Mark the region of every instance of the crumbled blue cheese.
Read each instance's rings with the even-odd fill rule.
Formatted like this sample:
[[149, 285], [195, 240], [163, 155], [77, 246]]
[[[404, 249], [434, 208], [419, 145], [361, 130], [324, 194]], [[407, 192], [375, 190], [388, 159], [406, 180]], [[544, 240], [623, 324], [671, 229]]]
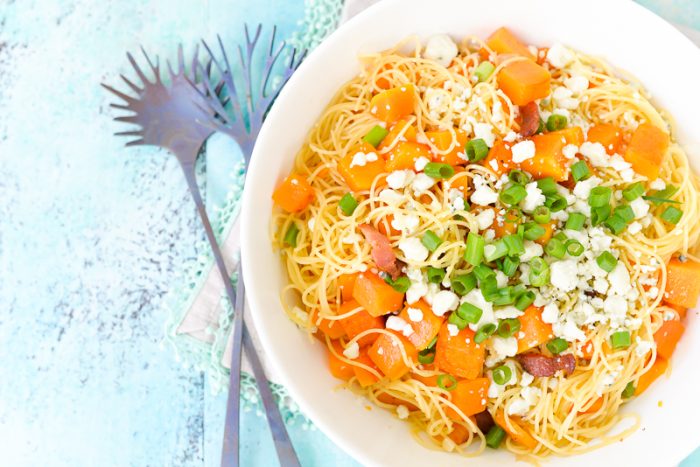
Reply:
[[495, 217], [495, 211], [491, 209], [487, 209], [482, 211], [478, 214], [475, 217], [479, 230], [485, 230], [489, 228], [493, 224]]
[[405, 200], [404, 196], [392, 189], [383, 189], [379, 194], [379, 200], [390, 206], [398, 206], [402, 204]]
[[533, 182], [526, 184], [526, 196], [523, 200], [520, 205], [523, 211], [529, 213], [533, 211], [539, 206], [544, 205], [546, 199], [544, 195], [537, 185], [537, 182]]
[[416, 159], [414, 163], [414, 167], [416, 172], [420, 172], [423, 171], [425, 167], [430, 161], [429, 159], [423, 156], [421, 156]]
[[566, 66], [574, 60], [574, 54], [567, 48], [561, 44], [557, 43], [551, 46], [547, 52], [547, 61], [553, 66], [557, 68], [562, 68]]
[[473, 181], [475, 189], [470, 198], [472, 203], [482, 206], [486, 206], [497, 203], [498, 198], [498, 194], [490, 187], [482, 176], [474, 175]]
[[422, 310], [418, 308], [408, 307], [407, 311], [410, 321], [415, 322], [421, 322], [423, 319], [423, 312]]
[[562, 150], [563, 155], [568, 159], [574, 159], [579, 150], [578, 146], [571, 144], [566, 144]]
[[666, 188], [666, 184], [664, 180], [657, 178], [657, 179], [651, 182], [649, 186], [651, 189], [656, 190], [663, 190]]
[[453, 292], [446, 290], [440, 290], [433, 298], [432, 305], [432, 309], [433, 313], [437, 316], [441, 316], [445, 315], [448, 311], [452, 311], [456, 309], [459, 304], [459, 297]]
[[415, 303], [428, 293], [428, 285], [426, 277], [419, 268], [406, 268], [405, 272], [411, 283], [406, 293], [406, 300], [409, 305]]
[[403, 319], [399, 317], [394, 315], [390, 315], [387, 319], [385, 325], [387, 329], [393, 330], [401, 333], [407, 337], [414, 333], [412, 326], [407, 322]]
[[392, 227], [397, 230], [409, 234], [413, 233], [417, 228], [419, 224], [420, 220], [418, 216], [414, 214], [403, 214], [397, 211], [393, 216], [391, 223]]
[[424, 57], [435, 61], [446, 68], [458, 54], [458, 48], [454, 41], [447, 34], [437, 34], [428, 38], [425, 49], [423, 53]]
[[554, 287], [564, 292], [569, 292], [575, 289], [578, 282], [577, 277], [577, 261], [568, 259], [567, 260], [555, 261], [550, 265], [551, 271], [551, 282]]
[[351, 160], [350, 168], [357, 166], [363, 167], [369, 162], [373, 162], [378, 160], [378, 155], [374, 152], [365, 153], [361, 151], [353, 155], [352, 162]]
[[525, 263], [536, 257], [541, 257], [543, 254], [543, 247], [539, 244], [532, 241], [527, 240], [524, 242], [524, 246], [525, 252], [520, 257], [521, 262]]
[[654, 341], [643, 340], [638, 336], [636, 336], [636, 342], [635, 351], [638, 356], [642, 357], [648, 353], [657, 346]]
[[512, 157], [513, 162], [518, 164], [523, 162], [534, 157], [535, 155], [535, 146], [534, 141], [530, 140], [526, 140], [517, 143], [513, 145], [511, 149]]
[[477, 138], [483, 139], [486, 144], [489, 148], [492, 147], [495, 141], [496, 137], [493, 132], [492, 124], [486, 123], [472, 123], [472, 128], [476, 139]]
[[640, 219], [644, 217], [648, 214], [649, 210], [649, 205], [644, 199], [640, 197], [632, 201], [629, 205], [632, 209], [634, 213], [636, 219]]
[[450, 322], [447, 326], [447, 328], [449, 335], [453, 337], [458, 335], [459, 333], [459, 328], [455, 325], [451, 323]]
[[403, 253], [408, 262], [421, 262], [428, 258], [429, 252], [425, 246], [422, 243], [420, 239], [413, 237], [408, 238], [404, 238], [399, 241], [398, 247]]
[[522, 388], [519, 396], [511, 401], [506, 410], [508, 415], [525, 416], [533, 406], [537, 404], [541, 398], [542, 392], [538, 387], [528, 386]]
[[564, 84], [573, 94], [578, 95], [582, 93], [588, 89], [589, 83], [588, 79], [583, 76], [573, 76], [564, 80]]
[[359, 356], [359, 345], [356, 341], [352, 341], [352, 342], [348, 344], [346, 348], [343, 351], [343, 355], [347, 358], [353, 360], [358, 358]]
[[396, 190], [401, 189], [408, 185], [415, 177], [415, 173], [410, 170], [397, 170], [390, 173], [386, 178], [387, 183], [390, 188]]
[[435, 183], [435, 179], [423, 173], [420, 173], [416, 175], [411, 184], [412, 188], [416, 194], [421, 194], [433, 187]]
[[579, 100], [573, 97], [573, 93], [569, 88], [558, 86], [560, 87], [555, 87], [552, 93], [552, 97], [555, 103], [558, 107], [563, 109], [572, 110], [577, 108], [579, 104]]

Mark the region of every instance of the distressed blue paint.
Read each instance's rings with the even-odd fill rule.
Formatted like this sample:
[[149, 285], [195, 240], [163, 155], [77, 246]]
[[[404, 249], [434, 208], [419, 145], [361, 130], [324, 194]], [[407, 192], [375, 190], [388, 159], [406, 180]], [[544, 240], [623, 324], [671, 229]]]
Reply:
[[[125, 64], [123, 52], [142, 43], [155, 52], [170, 53], [178, 40], [191, 45], [199, 37], [221, 32], [228, 43], [237, 40], [241, 20], [275, 20], [287, 35], [302, 14], [302, 0], [263, 2], [252, 0], [166, 1], [122, 0], [118, 2], [22, 0], [0, 7], [0, 142], [0, 366], [0, 457], [2, 465], [101, 465], [171, 465], [214, 466], [218, 464], [225, 396], [212, 396], [201, 375], [184, 367], [159, 347], [164, 318], [159, 301], [198, 252], [194, 246], [202, 235], [175, 161], [158, 151], [146, 149], [125, 151], [107, 134], [116, 128], [107, 122], [104, 94], [94, 85]], [[357, 465], [317, 431], [292, 422], [290, 431], [304, 465]], [[243, 456], [246, 465], [274, 465], [273, 451], [264, 420], [252, 411], [243, 417]], [[700, 8], [695, 0], [639, 0], [675, 21], [700, 28]], [[700, 466], [699, 452], [682, 467]]]

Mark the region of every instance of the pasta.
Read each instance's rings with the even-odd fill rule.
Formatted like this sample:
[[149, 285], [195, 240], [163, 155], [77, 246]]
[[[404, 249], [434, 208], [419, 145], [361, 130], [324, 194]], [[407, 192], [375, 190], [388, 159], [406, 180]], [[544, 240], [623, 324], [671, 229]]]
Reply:
[[425, 46], [412, 37], [392, 49], [362, 58], [364, 71], [339, 89], [296, 157], [292, 174], [276, 190], [271, 236], [285, 263], [290, 282], [280, 295], [289, 318], [327, 345], [331, 372], [350, 388], [411, 423], [417, 439], [427, 446], [473, 456], [500, 445], [530, 461], [552, 454], [573, 455], [620, 440], [640, 426], [634, 414], [624, 431], [611, 431], [622, 419], [618, 409], [664, 373], [682, 331], [686, 309], [694, 307], [698, 296], [698, 181], [681, 146], [673, 140], [669, 117], [655, 107], [641, 86], [600, 60], [557, 44], [546, 50], [526, 45], [503, 27], [485, 41], [469, 36], [458, 45], [445, 35], [433, 36]]

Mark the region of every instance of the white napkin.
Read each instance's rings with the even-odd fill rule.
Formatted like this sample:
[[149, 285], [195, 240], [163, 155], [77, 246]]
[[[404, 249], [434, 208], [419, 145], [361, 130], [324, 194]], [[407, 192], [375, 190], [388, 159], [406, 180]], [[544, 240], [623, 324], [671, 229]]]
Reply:
[[[207, 328], [218, 329], [219, 317], [223, 311], [222, 304], [222, 298], [224, 294], [223, 282], [217, 268], [212, 263], [209, 268], [203, 285], [190, 304], [188, 310], [185, 315], [177, 330], [178, 334], [187, 334], [194, 338], [207, 343], [213, 343], [213, 336], [211, 332], [206, 332]], [[240, 247], [240, 236], [239, 221], [237, 218], [221, 246], [229, 271], [236, 271], [238, 254]], [[340, 20], [341, 24], [380, 0], [346, 0]], [[700, 31], [682, 26], [676, 26], [700, 47]], [[231, 332], [221, 362], [224, 367], [230, 368], [232, 340]], [[254, 328], [250, 327], [261, 361], [265, 364], [265, 354], [261, 350]], [[246, 304], [245, 312], [246, 320], [250, 323], [250, 310]], [[243, 369], [251, 372], [244, 355]], [[276, 381], [275, 374], [268, 374], [268, 378], [272, 381]]]

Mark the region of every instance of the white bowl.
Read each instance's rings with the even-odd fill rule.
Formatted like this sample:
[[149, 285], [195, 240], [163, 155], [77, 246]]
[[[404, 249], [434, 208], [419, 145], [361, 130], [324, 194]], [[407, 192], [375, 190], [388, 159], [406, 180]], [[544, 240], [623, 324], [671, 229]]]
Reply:
[[[311, 53], [280, 94], [261, 131], [249, 169], [244, 197], [242, 246], [244, 273], [253, 320], [270, 366], [306, 415], [339, 446], [365, 465], [439, 466], [466, 465], [494, 466], [515, 463], [514, 456], [503, 449], [469, 460], [460, 456], [424, 448], [412, 439], [407, 424], [381, 408], [365, 409], [369, 403], [346, 390], [333, 390], [340, 383], [328, 373], [325, 350], [288, 320], [279, 303], [279, 292], [288, 279], [278, 254], [271, 247], [269, 235], [271, 195], [277, 183], [290, 171], [294, 158], [309, 131], [339, 87], [359, 72], [358, 54], [386, 49], [413, 33], [424, 37], [437, 33], [448, 33], [457, 38], [472, 34], [484, 37], [501, 25], [508, 26], [530, 43], [546, 45], [559, 41], [589, 54], [602, 56], [616, 66], [634, 73], [652, 93], [656, 101], [676, 118], [679, 139], [691, 152], [697, 167], [700, 159], [700, 113], [697, 108], [700, 103], [700, 51], [669, 24], [631, 1], [491, 0], [384, 0], [342, 26]], [[674, 358], [672, 375], [657, 382], [643, 395], [625, 408], [642, 415], [642, 428], [626, 440], [583, 455], [567, 458], [551, 457], [547, 465], [636, 465], [651, 466], [676, 465], [700, 444], [700, 432], [693, 424], [700, 419], [700, 373], [695, 371], [700, 357], [700, 329], [694, 312]]]

